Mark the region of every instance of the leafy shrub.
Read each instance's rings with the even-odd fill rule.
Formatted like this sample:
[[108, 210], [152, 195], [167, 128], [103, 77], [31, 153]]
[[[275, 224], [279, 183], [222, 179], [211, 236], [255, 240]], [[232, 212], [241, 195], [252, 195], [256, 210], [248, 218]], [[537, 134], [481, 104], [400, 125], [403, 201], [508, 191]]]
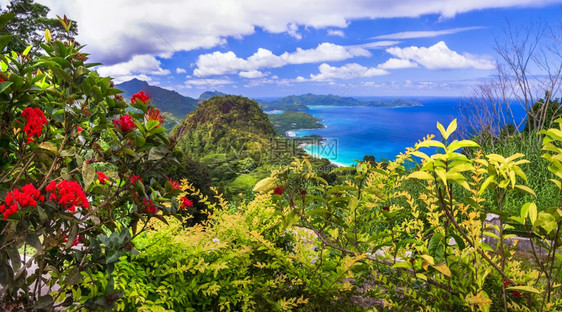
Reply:
[[[114, 272], [115, 288], [123, 291], [123, 297], [117, 300], [116, 309], [120, 311], [147, 311], [162, 310], [185, 311], [328, 311], [349, 310], [349, 297], [353, 291], [353, 284], [343, 279], [355, 276], [351, 270], [363, 257], [346, 256], [317, 248], [319, 244], [311, 231], [298, 227], [287, 227], [270, 195], [259, 195], [256, 199], [234, 212], [228, 210], [225, 202], [218, 198], [219, 206], [210, 205], [213, 211], [205, 223], [186, 228], [177, 220], [168, 219], [168, 225], [150, 222], [147, 226], [151, 229], [138, 236], [134, 242], [139, 255], [127, 255], [117, 264]], [[106, 287], [107, 275], [100, 272], [92, 279], [84, 275], [83, 286], [98, 292]], [[202, 196], [202, 202], [208, 200], [197, 192], [190, 197]], [[193, 190], [188, 183], [184, 182], [184, 189]]]

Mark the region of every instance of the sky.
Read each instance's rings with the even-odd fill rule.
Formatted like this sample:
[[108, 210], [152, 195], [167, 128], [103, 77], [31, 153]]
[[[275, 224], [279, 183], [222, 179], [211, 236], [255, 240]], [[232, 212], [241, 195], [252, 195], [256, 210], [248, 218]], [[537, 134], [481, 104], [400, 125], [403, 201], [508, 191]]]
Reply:
[[254, 97], [272, 97], [303, 93], [332, 94], [343, 96], [467, 96], [474, 87], [494, 77], [498, 57], [494, 45], [507, 41], [505, 29], [517, 30], [543, 22], [562, 32], [562, 0], [283, 0], [190, 0], [186, 1], [168, 0], [35, 0], [51, 8], [51, 15], [66, 15], [78, 23], [78, 41], [85, 45], [91, 61], [104, 63], [96, 69], [102, 75], [114, 77], [117, 83], [136, 78], [195, 98], [206, 89]]

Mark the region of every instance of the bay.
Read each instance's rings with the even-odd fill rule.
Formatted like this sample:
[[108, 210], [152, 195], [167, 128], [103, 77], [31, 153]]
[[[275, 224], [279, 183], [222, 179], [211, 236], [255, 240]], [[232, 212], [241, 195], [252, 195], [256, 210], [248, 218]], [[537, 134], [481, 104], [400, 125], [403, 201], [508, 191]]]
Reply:
[[445, 127], [455, 118], [459, 117], [459, 98], [410, 98], [423, 104], [423, 106], [413, 107], [374, 107], [356, 106], [352, 107], [332, 106], [310, 106], [308, 110], [303, 110], [323, 120], [320, 122], [327, 127], [321, 129], [303, 130], [292, 131], [298, 137], [313, 135], [318, 135], [328, 140], [320, 145], [311, 144], [304, 147], [307, 152], [318, 157], [324, 157], [337, 164], [344, 165], [351, 165], [356, 164], [356, 160], [362, 160], [365, 155], [373, 155], [377, 161], [386, 159], [391, 161], [401, 152], [405, 151], [406, 147], [413, 147], [416, 142], [428, 134], [439, 134], [436, 125], [437, 121], [441, 122]]

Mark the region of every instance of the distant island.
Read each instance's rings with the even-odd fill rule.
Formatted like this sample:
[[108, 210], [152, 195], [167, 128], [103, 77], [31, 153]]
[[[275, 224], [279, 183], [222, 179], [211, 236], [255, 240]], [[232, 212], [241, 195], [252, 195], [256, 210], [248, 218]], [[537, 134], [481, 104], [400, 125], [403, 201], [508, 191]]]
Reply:
[[399, 98], [390, 101], [380, 100], [362, 101], [352, 97], [342, 97], [334, 95], [318, 95], [308, 93], [310, 94], [294, 95], [283, 97], [274, 101], [259, 101], [260, 106], [264, 111], [275, 110], [290, 110], [292, 111], [305, 110], [309, 108], [309, 106], [360, 106], [383, 107], [403, 107], [422, 106], [422, 104], [417, 101], [405, 100]]
[[308, 113], [304, 112], [296, 112], [288, 110], [280, 114], [272, 114], [268, 115], [269, 119], [273, 125], [276, 131], [277, 135], [285, 136], [287, 131], [298, 129], [313, 129], [322, 128], [325, 126], [320, 123], [321, 119], [315, 117]]

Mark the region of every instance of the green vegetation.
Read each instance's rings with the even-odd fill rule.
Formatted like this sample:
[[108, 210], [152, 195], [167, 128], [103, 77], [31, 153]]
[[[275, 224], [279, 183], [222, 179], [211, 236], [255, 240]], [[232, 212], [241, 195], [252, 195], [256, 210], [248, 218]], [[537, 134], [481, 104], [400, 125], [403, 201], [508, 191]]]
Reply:
[[370, 106], [387, 107], [410, 106], [421, 106], [422, 104], [418, 102], [405, 100], [401, 99], [397, 99], [390, 101], [377, 100], [373, 101], [363, 101], [350, 97], [343, 97], [332, 95], [325, 95], [306, 94], [298, 96], [294, 95], [284, 97], [272, 102], [260, 102], [260, 106], [265, 110], [293, 110], [293, 111], [306, 109], [310, 106], [320, 105], [325, 106]]
[[30, 53], [35, 54], [43, 40], [43, 34], [45, 29], [49, 29], [51, 36], [54, 40], [73, 40], [77, 33], [77, 24], [74, 20], [69, 20], [64, 16], [65, 23], [69, 26], [68, 31], [64, 28], [57, 18], [50, 18], [47, 16], [50, 10], [47, 6], [38, 3], [34, 3], [34, 0], [11, 0], [4, 11], [0, 11], [0, 14], [13, 14], [13, 17], [8, 25], [6, 25], [0, 34], [5, 35], [12, 35], [14, 36], [7, 46], [7, 51], [15, 51], [21, 53], [29, 46], [33, 47]]
[[284, 136], [286, 131], [298, 129], [312, 129], [321, 128], [324, 126], [320, 123], [321, 119], [315, 117], [307, 113], [303, 112], [286, 111], [280, 114], [274, 114], [268, 115], [269, 119], [273, 125], [276, 131], [277, 135]]

